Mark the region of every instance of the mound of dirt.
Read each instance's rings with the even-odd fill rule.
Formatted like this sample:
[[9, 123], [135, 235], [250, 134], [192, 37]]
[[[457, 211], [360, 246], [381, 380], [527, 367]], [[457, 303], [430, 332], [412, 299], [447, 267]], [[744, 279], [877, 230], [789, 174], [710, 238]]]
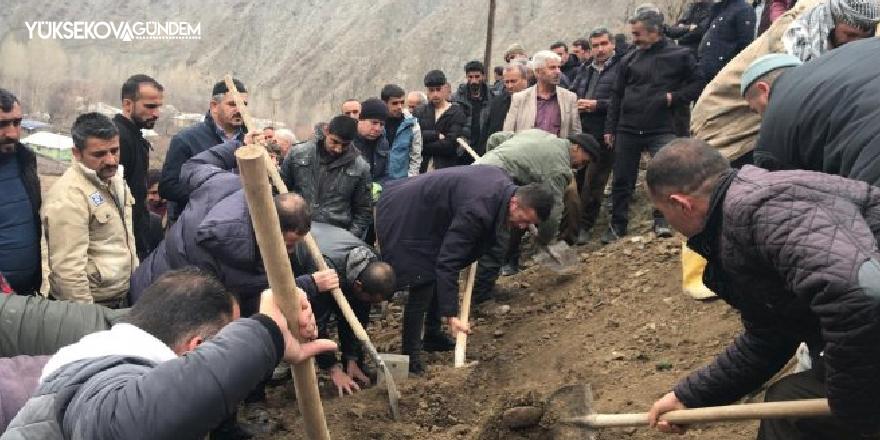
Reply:
[[[641, 221], [635, 234], [605, 248], [593, 243], [581, 249], [582, 271], [576, 276], [560, 277], [541, 267], [530, 267], [514, 277], [501, 278], [501, 296], [475, 311], [475, 333], [469, 338], [467, 359], [475, 363], [463, 369], [452, 369], [452, 353], [426, 356], [429, 374], [425, 379], [411, 378], [400, 384], [402, 421], [392, 421], [384, 389], [370, 389], [340, 399], [328, 388], [322, 394], [331, 438], [393, 440], [404, 439], [553, 440], [555, 424], [549, 416], [542, 417], [548, 398], [559, 386], [591, 383], [598, 413], [644, 412], [680, 378], [711, 360], [742, 329], [736, 312], [721, 302], [698, 302], [681, 293], [680, 238], [658, 239], [648, 231], [650, 222]], [[273, 415], [282, 419], [283, 430], [269, 439], [303, 439], [301, 421], [289, 387], [273, 389], [270, 402]], [[400, 350], [400, 306], [393, 306], [389, 317], [371, 325], [369, 330], [380, 350], [396, 353]], [[691, 430], [686, 437], [740, 440], [755, 437], [757, 422], [715, 425]], [[598, 432], [597, 439], [625, 438], [648, 439], [669, 438], [652, 430], [629, 428]], [[643, 204], [638, 217], [649, 218]]]

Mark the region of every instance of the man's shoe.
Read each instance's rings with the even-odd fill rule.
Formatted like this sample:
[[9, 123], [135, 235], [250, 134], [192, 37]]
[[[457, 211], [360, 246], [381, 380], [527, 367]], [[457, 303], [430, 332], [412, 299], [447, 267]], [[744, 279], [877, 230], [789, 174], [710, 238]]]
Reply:
[[622, 237], [626, 235], [625, 230], [620, 227], [616, 227], [612, 225], [606, 231], [603, 235], [601, 239], [602, 243], [607, 245], [614, 242], [618, 240]]
[[428, 334], [426, 332], [423, 342], [423, 350], [427, 352], [444, 352], [453, 351], [455, 347], [455, 341], [450, 336], [443, 332]]
[[585, 245], [589, 242], [591, 233], [591, 228], [583, 228], [579, 230], [576, 240], [576, 245]]
[[653, 229], [657, 237], [663, 238], [667, 238], [672, 237], [673, 234], [668, 222], [664, 218], [654, 219], [654, 225]]
[[409, 366], [409, 373], [414, 376], [419, 377], [424, 377], [426, 373], [424, 366], [421, 361], [419, 357], [417, 356], [410, 355]]
[[218, 427], [211, 431], [210, 436], [210, 440], [247, 440], [252, 438], [257, 434], [248, 426], [236, 421], [237, 422], [223, 423]]

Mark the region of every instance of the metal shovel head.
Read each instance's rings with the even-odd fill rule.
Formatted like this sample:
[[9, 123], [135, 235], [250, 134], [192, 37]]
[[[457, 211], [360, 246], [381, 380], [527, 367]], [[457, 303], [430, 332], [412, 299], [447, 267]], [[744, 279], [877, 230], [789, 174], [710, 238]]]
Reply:
[[380, 367], [380, 374], [384, 375], [386, 379], [384, 382], [387, 388], [388, 396], [393, 418], [396, 421], [400, 420], [399, 402], [399, 393], [394, 382], [393, 377], [386, 364], [380, 358], [378, 362]]
[[594, 439], [595, 433], [574, 425], [560, 422], [567, 419], [583, 416], [592, 412], [592, 392], [590, 385], [567, 385], [556, 390], [548, 399], [545, 413], [556, 422], [553, 428], [553, 440], [581, 440], [585, 438]]
[[555, 272], [562, 275], [566, 275], [573, 274], [577, 268], [578, 258], [576, 251], [563, 241], [547, 246], [547, 252], [540, 252], [534, 256], [535, 263], [542, 265]]

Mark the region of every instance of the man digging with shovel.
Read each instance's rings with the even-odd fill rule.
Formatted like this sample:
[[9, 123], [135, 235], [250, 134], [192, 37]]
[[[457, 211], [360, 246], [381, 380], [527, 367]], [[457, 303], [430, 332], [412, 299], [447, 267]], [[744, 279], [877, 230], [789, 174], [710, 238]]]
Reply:
[[805, 171], [768, 172], [748, 165], [735, 171], [721, 154], [700, 139], [677, 139], [662, 149], [648, 165], [646, 180], [650, 199], [675, 229], [688, 237], [688, 246], [709, 261], [704, 274], [705, 285], [740, 312], [745, 330], [712, 364], [690, 375], [651, 407], [650, 420], [663, 432], [683, 433], [686, 427], [657, 420], [660, 415], [678, 409], [721, 405], [734, 402], [762, 385], [784, 367], [802, 341], [809, 346], [814, 369], [786, 376], [766, 390], [766, 402], [828, 397], [832, 418], [762, 420], [758, 440], [801, 440], [880, 438], [880, 263], [880, 188], [841, 177]]
[[[470, 330], [468, 323], [458, 320], [458, 274], [492, 247], [499, 230], [507, 226], [521, 229], [548, 219], [553, 205], [553, 195], [547, 188], [535, 184], [517, 187], [501, 168], [487, 165], [472, 165], [465, 167], [454, 167], [388, 183], [378, 201], [376, 226], [379, 245], [385, 259], [395, 270], [398, 287], [409, 286], [410, 291], [403, 318], [403, 353], [410, 356], [409, 368], [411, 373], [422, 376], [425, 372], [420, 356], [422, 345], [422, 329], [429, 306], [437, 309], [440, 316], [447, 317], [453, 336]], [[425, 343], [450, 351], [456, 344], [441, 330], [439, 322], [429, 322], [425, 335]]]

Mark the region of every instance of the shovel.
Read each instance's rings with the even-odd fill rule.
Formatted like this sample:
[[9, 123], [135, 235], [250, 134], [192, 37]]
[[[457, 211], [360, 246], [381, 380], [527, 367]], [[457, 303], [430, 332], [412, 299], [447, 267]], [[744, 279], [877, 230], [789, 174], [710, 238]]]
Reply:
[[[540, 253], [534, 257], [535, 262], [542, 265], [559, 274], [564, 275], [572, 274], [577, 267], [578, 259], [576, 252], [572, 249], [563, 241], [548, 246], [546, 253]], [[457, 142], [476, 162], [480, 157], [468, 144], [464, 139], [458, 137]], [[529, 229], [533, 236], [537, 236], [537, 229], [534, 225], [530, 225]]]
[[[533, 258], [536, 263], [544, 266], [556, 273], [562, 275], [569, 275], [574, 273], [577, 268], [578, 258], [576, 251], [563, 241], [558, 242], [547, 246], [546, 252], [538, 252]], [[529, 225], [529, 232], [536, 237], [538, 233], [536, 225]]]
[[[593, 438], [596, 430], [601, 428], [644, 427], [650, 426], [650, 420], [647, 413], [613, 414], [595, 414], [590, 385], [575, 385], [561, 388], [554, 393], [548, 402], [548, 410], [555, 414], [560, 424], [559, 432], [564, 435], [554, 438], [564, 440], [583, 438], [583, 428], [587, 429], [589, 439]], [[831, 414], [827, 399], [808, 399], [779, 402], [771, 402], [699, 408], [670, 411], [660, 416], [660, 420], [675, 424], [687, 425], [691, 424], [770, 419], [815, 418], [830, 417]], [[575, 429], [581, 429], [579, 438]], [[581, 415], [571, 415], [579, 410]]]
[[[399, 420], [400, 416], [398, 401], [400, 396], [398, 392], [392, 375], [388, 367], [375, 348], [366, 332], [351, 308], [341, 289], [336, 288], [331, 291], [333, 296], [348, 323], [357, 337], [363, 344], [372, 357], [377, 363], [381, 372], [384, 376], [387, 388], [389, 400], [394, 420]], [[328, 269], [322, 254], [310, 232], [309, 232], [303, 239], [308, 248], [309, 252], [316, 263], [319, 271]]]

